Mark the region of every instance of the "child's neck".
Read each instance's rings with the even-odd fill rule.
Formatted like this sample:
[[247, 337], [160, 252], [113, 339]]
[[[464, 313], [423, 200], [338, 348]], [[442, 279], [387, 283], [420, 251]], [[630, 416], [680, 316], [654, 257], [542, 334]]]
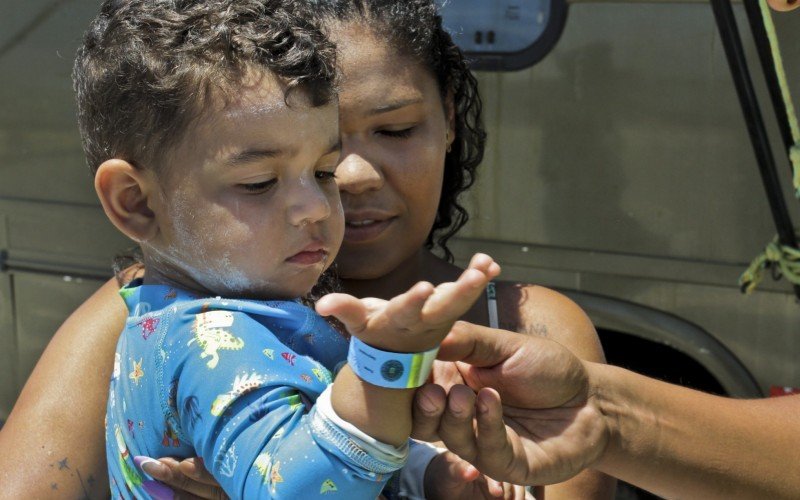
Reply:
[[157, 252], [149, 252], [143, 248], [143, 259], [146, 271], [143, 281], [143, 285], [161, 285], [179, 289], [201, 297], [215, 297], [219, 296], [234, 299], [273, 300], [279, 297], [262, 293], [256, 293], [248, 292], [246, 288], [237, 286], [238, 283], [231, 283], [229, 277], [223, 276], [214, 276], [204, 270], [188, 270], [171, 259], [163, 257]]

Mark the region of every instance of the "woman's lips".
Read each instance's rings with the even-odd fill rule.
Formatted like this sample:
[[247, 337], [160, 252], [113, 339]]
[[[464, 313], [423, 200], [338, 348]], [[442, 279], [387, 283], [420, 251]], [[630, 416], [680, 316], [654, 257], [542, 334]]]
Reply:
[[346, 218], [344, 240], [347, 243], [357, 243], [371, 240], [379, 236], [394, 221], [394, 217], [382, 218], [384, 219], [360, 218], [357, 220], [350, 220]]

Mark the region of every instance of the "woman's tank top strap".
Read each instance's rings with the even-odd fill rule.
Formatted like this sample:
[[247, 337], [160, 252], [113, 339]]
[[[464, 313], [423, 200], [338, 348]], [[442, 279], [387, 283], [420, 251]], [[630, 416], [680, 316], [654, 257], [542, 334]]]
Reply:
[[496, 291], [496, 287], [494, 282], [488, 283], [486, 288], [487, 302], [488, 313], [489, 323], [489, 327], [494, 328], [499, 328], [499, 324], [497, 306]]

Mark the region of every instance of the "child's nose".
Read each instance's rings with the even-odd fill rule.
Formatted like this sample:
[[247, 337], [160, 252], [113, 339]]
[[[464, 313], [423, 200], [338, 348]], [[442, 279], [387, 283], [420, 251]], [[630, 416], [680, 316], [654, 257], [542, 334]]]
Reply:
[[331, 213], [331, 206], [328, 198], [320, 185], [314, 180], [303, 180], [297, 183], [296, 188], [292, 190], [288, 207], [288, 215], [289, 221], [292, 225], [299, 226], [320, 221], [328, 218]]
[[384, 180], [383, 174], [373, 161], [371, 161], [361, 154], [351, 153], [345, 156], [338, 166], [336, 172], [337, 184], [341, 193], [354, 194], [359, 194], [371, 190], [377, 190], [382, 187]]

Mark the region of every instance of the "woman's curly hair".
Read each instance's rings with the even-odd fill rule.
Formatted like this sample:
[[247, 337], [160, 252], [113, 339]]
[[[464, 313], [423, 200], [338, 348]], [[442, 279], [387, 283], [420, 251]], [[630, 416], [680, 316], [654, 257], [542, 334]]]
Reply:
[[160, 157], [183, 137], [190, 125], [210, 104], [210, 95], [219, 94], [223, 99], [238, 94], [249, 72], [265, 70], [275, 76], [284, 88], [287, 102], [291, 92], [300, 89], [314, 107], [330, 102], [335, 96], [335, 48], [311, 19], [306, 3], [290, 0], [106, 0], [85, 34], [74, 65], [73, 78], [77, 101], [79, 126], [90, 171], [94, 173], [103, 161], [113, 158], [123, 159], [138, 167], [157, 169]]
[[486, 136], [481, 116], [482, 105], [475, 78], [470, 70], [462, 52], [445, 30], [433, 0], [307, 0], [325, 23], [330, 21], [363, 23], [397, 49], [398, 53], [412, 58], [428, 69], [437, 81], [443, 101], [448, 95], [452, 95], [455, 114], [455, 140], [446, 156], [442, 191], [435, 220], [426, 242], [428, 248], [439, 247], [449, 261], [454, 258], [447, 246], [447, 242], [467, 221], [469, 216], [466, 210], [459, 202], [459, 195], [471, 187], [475, 180], [476, 170], [483, 158]]

